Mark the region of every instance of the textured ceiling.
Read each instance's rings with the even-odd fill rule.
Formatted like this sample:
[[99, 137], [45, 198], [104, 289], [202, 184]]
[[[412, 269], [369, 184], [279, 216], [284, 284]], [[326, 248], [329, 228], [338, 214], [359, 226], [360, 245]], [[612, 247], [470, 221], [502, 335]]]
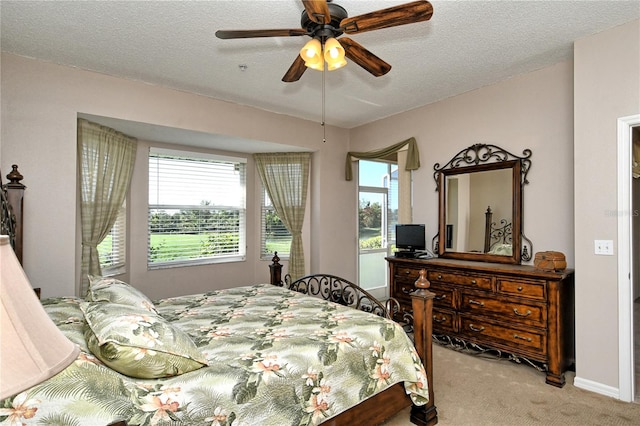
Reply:
[[[213, 35], [217, 29], [264, 29], [299, 28], [303, 6], [300, 0], [266, 1], [0, 1], [2, 51], [173, 88], [315, 121], [322, 119], [322, 73], [308, 69], [296, 83], [283, 83], [281, 79], [308, 37], [299, 37], [220, 40]], [[434, 14], [430, 21], [352, 35], [353, 39], [392, 65], [391, 71], [382, 77], [375, 78], [352, 62], [343, 68], [326, 74], [326, 124], [351, 128], [487, 85], [571, 58], [574, 40], [637, 19], [640, 15], [640, 1], [432, 1]], [[353, 16], [404, 3], [408, 1], [337, 0]]]

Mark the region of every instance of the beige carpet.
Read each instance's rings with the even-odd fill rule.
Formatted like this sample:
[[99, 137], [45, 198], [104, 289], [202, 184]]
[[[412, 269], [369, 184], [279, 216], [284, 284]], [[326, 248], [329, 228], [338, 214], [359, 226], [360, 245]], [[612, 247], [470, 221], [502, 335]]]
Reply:
[[[573, 386], [574, 373], [567, 374], [567, 383], [562, 389], [545, 384], [545, 374], [531, 367], [504, 360], [489, 359], [457, 352], [434, 344], [434, 392], [440, 425], [490, 425], [494, 426], [531, 425], [640, 425], [640, 403], [628, 403], [577, 388]], [[409, 425], [409, 408], [387, 422], [384, 426], [400, 426]]]

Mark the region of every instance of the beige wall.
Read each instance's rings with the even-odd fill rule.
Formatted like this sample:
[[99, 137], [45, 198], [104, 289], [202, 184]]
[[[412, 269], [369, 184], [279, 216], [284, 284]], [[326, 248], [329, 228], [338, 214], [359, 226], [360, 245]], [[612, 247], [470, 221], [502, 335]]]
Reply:
[[617, 256], [594, 256], [594, 239], [612, 240], [617, 248], [618, 214], [610, 214], [617, 211], [617, 118], [640, 113], [640, 20], [576, 41], [574, 50], [575, 72], [575, 152], [575, 208], [576, 322], [577, 378], [618, 388], [618, 307]]
[[[79, 273], [76, 252], [79, 236], [76, 230], [76, 118], [79, 113], [110, 117], [203, 132], [222, 134], [313, 149], [310, 224], [310, 243], [307, 251], [309, 272], [327, 270], [352, 279], [356, 277], [356, 216], [356, 212], [355, 182], [344, 181], [343, 167], [348, 145], [348, 131], [327, 126], [327, 142], [323, 144], [321, 126], [316, 123], [138, 82], [125, 80], [2, 53], [1, 70], [1, 128], [0, 163], [3, 173], [14, 163], [19, 165], [28, 188], [25, 199], [25, 218], [24, 267], [34, 286], [42, 287], [43, 297], [74, 294]], [[268, 262], [259, 261], [257, 251], [249, 248], [247, 261], [223, 266], [195, 267], [150, 274], [138, 271], [135, 285], [153, 297], [194, 292], [209, 286], [213, 288], [268, 281]], [[180, 275], [181, 286], [175, 286], [175, 275]], [[258, 232], [253, 228], [254, 248]], [[147, 238], [138, 234], [134, 238]]]

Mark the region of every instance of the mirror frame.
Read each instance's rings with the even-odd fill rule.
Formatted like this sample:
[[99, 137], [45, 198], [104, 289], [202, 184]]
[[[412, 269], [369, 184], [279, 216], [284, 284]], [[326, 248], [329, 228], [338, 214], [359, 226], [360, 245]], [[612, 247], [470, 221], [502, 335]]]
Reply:
[[[476, 261], [515, 264], [520, 264], [522, 260], [529, 261], [533, 250], [532, 243], [523, 233], [523, 185], [528, 184], [527, 175], [531, 166], [531, 149], [525, 149], [522, 156], [516, 156], [497, 146], [488, 144], [474, 144], [455, 155], [448, 163], [441, 167], [439, 163], [434, 164], [434, 179], [436, 183], [436, 189], [439, 193], [439, 219], [438, 234], [434, 237], [432, 244], [439, 257], [445, 258]], [[446, 178], [455, 175], [495, 170], [512, 169], [511, 183], [512, 187], [512, 255], [508, 256], [479, 252], [465, 252], [447, 251], [445, 244], [439, 244], [439, 235], [446, 235], [446, 209], [447, 191]]]

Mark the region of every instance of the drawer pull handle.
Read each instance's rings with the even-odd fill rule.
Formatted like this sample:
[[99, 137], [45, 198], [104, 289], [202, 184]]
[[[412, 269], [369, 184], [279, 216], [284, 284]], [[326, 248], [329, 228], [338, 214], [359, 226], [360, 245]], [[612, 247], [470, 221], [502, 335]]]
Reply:
[[515, 334], [513, 335], [514, 339], [519, 339], [524, 340], [528, 342], [531, 342], [532, 340], [533, 339], [529, 337], [525, 337]]
[[517, 290], [519, 291], [523, 291], [523, 287], [522, 286], [518, 286]]
[[471, 284], [475, 285], [476, 283], [477, 285], [477, 281], [474, 279], [472, 279], [471, 282]]
[[484, 307], [484, 302], [474, 301], [476, 300], [470, 299], [469, 302], [469, 304], [480, 305], [478, 306]]
[[446, 293], [445, 295], [437, 296], [433, 299], [440, 301], [438, 300], [442, 300], [446, 299], [447, 295], [446, 297]]
[[438, 275], [437, 278], [439, 280], [441, 280], [443, 278], [442, 275]]
[[411, 290], [413, 289], [409, 288], [402, 287], [401, 289], [402, 293], [407, 294], [409, 294], [413, 291]]
[[515, 314], [522, 317], [526, 317], [532, 314], [531, 310], [527, 310], [526, 313], [520, 313], [517, 308], [516, 308], [513, 309], [514, 313]]
[[407, 275], [409, 275], [411, 272], [412, 271], [406, 270], [405, 273]]
[[433, 320], [437, 323], [441, 323], [446, 321], [446, 318], [443, 316], [442, 315], [439, 319], [436, 315], [433, 315]]
[[477, 332], [481, 332], [486, 328], [482, 326], [480, 328], [476, 328], [473, 324], [470, 324], [469, 327], [472, 331]]

